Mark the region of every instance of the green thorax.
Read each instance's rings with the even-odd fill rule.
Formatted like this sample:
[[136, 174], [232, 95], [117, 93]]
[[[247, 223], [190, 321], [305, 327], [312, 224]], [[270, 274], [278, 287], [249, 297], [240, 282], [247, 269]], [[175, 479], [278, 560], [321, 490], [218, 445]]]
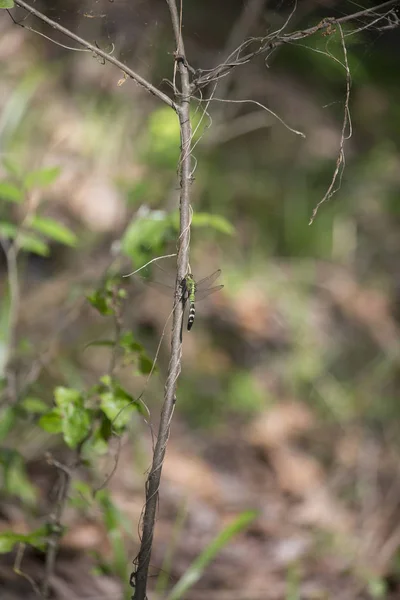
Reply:
[[185, 279], [185, 282], [188, 298], [191, 303], [194, 303], [195, 301], [196, 283], [191, 273], [188, 273]]

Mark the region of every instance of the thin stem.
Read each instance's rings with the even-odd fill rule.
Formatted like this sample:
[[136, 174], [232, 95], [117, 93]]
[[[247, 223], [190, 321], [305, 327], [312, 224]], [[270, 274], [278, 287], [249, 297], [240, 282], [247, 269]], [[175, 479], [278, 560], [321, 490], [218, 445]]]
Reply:
[[59, 479], [58, 484], [57, 497], [53, 513], [50, 516], [50, 521], [49, 525], [51, 530], [48, 536], [47, 541], [45, 564], [45, 570], [41, 588], [42, 598], [46, 600], [50, 597], [50, 588], [51, 580], [54, 574], [55, 564], [57, 554], [59, 546], [60, 538], [62, 534], [62, 526], [61, 522], [68, 496], [71, 479], [71, 474], [68, 469], [54, 462], [59, 469]]
[[148, 572], [150, 562], [159, 489], [163, 464], [170, 432], [170, 427], [176, 399], [175, 395], [177, 382], [181, 369], [182, 345], [180, 333], [183, 316], [183, 303], [179, 300], [181, 292], [180, 284], [187, 272], [189, 260], [190, 228], [191, 153], [190, 146], [192, 132], [190, 118], [190, 84], [189, 71], [184, 50], [184, 46], [181, 34], [181, 21], [175, 0], [167, 0], [172, 22], [176, 44], [176, 63], [180, 73], [181, 87], [178, 110], [181, 138], [180, 179], [180, 233], [178, 245], [177, 272], [175, 293], [176, 307], [173, 316], [171, 351], [157, 440], [154, 452], [152, 466], [146, 484], [146, 502], [143, 520], [143, 527], [141, 544], [137, 560], [136, 570], [132, 573], [131, 582], [135, 589], [133, 600], [145, 600], [146, 596]]
[[[15, 4], [23, 8], [30, 13], [53, 28], [92, 52], [101, 57], [106, 61], [118, 67], [124, 73], [149, 92], [161, 100], [175, 110], [178, 110], [175, 104], [169, 97], [138, 74], [129, 68], [123, 63], [111, 55], [85, 40], [59, 24], [48, 17], [22, 0], [15, 0]], [[24, 25], [20, 26], [30, 29]]]

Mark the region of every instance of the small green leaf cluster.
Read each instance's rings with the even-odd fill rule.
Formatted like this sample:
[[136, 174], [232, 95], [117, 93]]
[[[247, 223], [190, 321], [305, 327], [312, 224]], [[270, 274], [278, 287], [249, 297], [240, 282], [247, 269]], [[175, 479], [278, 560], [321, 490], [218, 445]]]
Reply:
[[[111, 436], [121, 436], [127, 429], [134, 415], [148, 415], [140, 399], [135, 398], [117, 381], [114, 372], [119, 361], [115, 360], [109, 373], [101, 376], [95, 385], [86, 390], [82, 390], [75, 387], [57, 386], [54, 391], [53, 405], [51, 407], [39, 397], [29, 394], [15, 405], [3, 407], [0, 416], [0, 441], [4, 440], [13, 430], [21, 417], [33, 419], [42, 430], [54, 435], [60, 435], [67, 446], [78, 453], [84, 464], [90, 466], [95, 458], [107, 452]], [[27, 477], [24, 458], [16, 451], [0, 447], [0, 485], [6, 494], [19, 498], [24, 504], [33, 506], [36, 500], [36, 491]], [[147, 374], [151, 371], [152, 363], [141, 344], [135, 340], [133, 333], [118, 326], [116, 340], [101, 340], [87, 345], [111, 347], [111, 352], [118, 352], [117, 358], [121, 360], [124, 366], [134, 365], [135, 371], [140, 374]], [[106, 279], [102, 288], [94, 292], [88, 299], [101, 315], [112, 315], [118, 324], [126, 295], [126, 291], [119, 286], [119, 277], [111, 276]], [[96, 500], [101, 506], [106, 524], [114, 544], [115, 563], [112, 567], [121, 575], [123, 565], [127, 565], [123, 542], [118, 525], [121, 517], [106, 494], [100, 494]], [[45, 549], [49, 530], [41, 529], [25, 535], [6, 532], [0, 535], [0, 552], [10, 552], [16, 544], [24, 543], [29, 544], [41, 550]]]
[[20, 534], [9, 531], [0, 533], [0, 553], [8, 553], [12, 551], [15, 545], [20, 543], [27, 544], [40, 550], [44, 551], [48, 534], [47, 527], [43, 527], [27, 534]]
[[135, 399], [118, 383], [113, 380], [108, 374], [100, 378], [99, 383], [94, 386], [87, 392], [83, 392], [77, 389], [59, 386], [55, 389], [54, 396], [55, 406], [40, 417], [39, 426], [49, 433], [62, 434], [64, 441], [70, 448], [75, 449], [85, 442], [85, 455], [100, 454], [107, 451], [107, 443], [113, 434], [121, 435], [125, 430], [131, 419], [133, 413], [142, 412], [142, 407], [139, 401]]
[[[98, 383], [85, 392], [74, 388], [56, 387], [54, 395], [55, 406], [40, 417], [39, 426], [50, 433], [62, 435], [66, 444], [73, 450], [83, 445], [87, 454], [92, 450], [96, 454], [107, 451], [107, 443], [113, 434], [120, 435], [126, 430], [133, 413], [143, 413], [143, 404], [126, 391], [115, 378], [112, 372], [101, 377]], [[110, 347], [125, 367], [134, 364], [137, 374], [147, 374], [151, 371], [152, 363], [141, 344], [136, 341], [131, 331], [118, 331], [116, 340], [99, 340], [89, 343], [86, 347], [97, 346]], [[113, 315], [119, 325], [124, 300], [127, 292], [119, 286], [119, 276], [108, 276], [103, 286], [88, 296], [89, 303], [103, 316]]]
[[[136, 341], [131, 331], [121, 331], [118, 336], [118, 340], [101, 339], [89, 343], [86, 347], [97, 346], [109, 347], [120, 356], [124, 367], [134, 364], [136, 367], [136, 374], [146, 375], [150, 373], [152, 368], [152, 362], [142, 345]], [[111, 276], [106, 279], [105, 285], [87, 296], [89, 303], [103, 316], [109, 316], [113, 315], [116, 319], [120, 319], [124, 302], [127, 296], [126, 290], [120, 287], [120, 276]]]
[[[123, 303], [127, 295], [125, 289], [120, 286], [121, 281], [120, 277], [111, 275], [107, 277], [103, 285], [87, 296], [87, 299], [92, 306], [103, 316], [108, 316], [117, 314], [122, 308]], [[102, 345], [113, 345], [113, 341], [107, 344], [103, 343]]]
[[77, 237], [69, 228], [54, 219], [42, 216], [36, 213], [28, 214], [20, 226], [8, 218], [3, 218], [2, 213], [8, 203], [23, 204], [31, 192], [48, 186], [55, 182], [60, 172], [59, 167], [53, 167], [30, 171], [26, 174], [22, 174], [20, 167], [8, 159], [3, 159], [3, 166], [7, 173], [7, 178], [0, 181], [0, 236], [5, 240], [12, 241], [20, 249], [42, 256], [47, 256], [51, 253], [47, 242], [51, 241], [72, 247], [77, 246]]
[[[155, 256], [163, 254], [168, 244], [175, 243], [179, 230], [179, 211], [168, 212], [157, 210], [141, 210], [141, 214], [136, 215], [127, 228], [122, 238], [122, 252], [131, 259], [135, 265], [140, 265], [146, 262]], [[191, 224], [193, 228], [207, 228], [210, 230], [227, 235], [234, 235], [234, 228], [230, 222], [221, 215], [215, 215], [207, 213], [193, 213]]]

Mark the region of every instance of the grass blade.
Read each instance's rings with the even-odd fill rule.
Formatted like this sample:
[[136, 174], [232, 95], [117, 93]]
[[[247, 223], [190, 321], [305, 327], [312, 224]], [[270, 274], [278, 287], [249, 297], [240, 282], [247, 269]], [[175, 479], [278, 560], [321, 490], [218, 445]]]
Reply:
[[207, 566], [223, 548], [228, 544], [232, 537], [244, 530], [257, 516], [256, 511], [247, 511], [238, 516], [233, 522], [223, 529], [209, 545], [194, 561], [168, 595], [166, 600], [180, 600], [187, 591], [199, 580]]

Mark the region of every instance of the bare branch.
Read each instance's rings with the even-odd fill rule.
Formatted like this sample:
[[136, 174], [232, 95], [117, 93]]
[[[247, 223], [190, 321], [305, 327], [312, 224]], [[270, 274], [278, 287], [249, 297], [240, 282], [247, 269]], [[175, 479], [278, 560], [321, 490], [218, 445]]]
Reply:
[[[279, 35], [288, 23], [290, 18], [286, 20], [283, 28], [266, 36], [256, 38], [252, 38], [244, 42], [233, 52], [228, 56], [226, 60], [215, 68], [205, 71], [201, 69], [199, 76], [194, 81], [192, 85], [193, 91], [207, 85], [211, 82], [221, 78], [226, 75], [233, 69], [249, 62], [259, 55], [270, 52], [279, 46], [309, 37], [320, 31], [328, 30], [336, 24], [342, 24], [366, 16], [378, 17], [382, 16], [379, 11], [386, 9], [398, 3], [398, 0], [388, 0], [388, 1], [374, 7], [370, 8], [338, 18], [326, 18], [316, 25], [304, 30], [300, 30], [290, 33]], [[241, 56], [241, 53], [250, 46], [255, 44], [259, 45], [257, 49], [253, 51]]]
[[266, 112], [270, 114], [280, 122], [285, 126], [284, 127], [293, 133], [300, 136], [304, 138], [306, 137], [304, 133], [295, 129], [291, 127], [276, 113], [261, 103], [257, 101], [250, 99], [245, 99], [235, 100], [212, 97], [208, 99], [198, 99], [196, 100], [206, 102], [213, 101], [237, 104], [245, 104], [247, 103], [254, 104], [261, 108]]
[[[177, 106], [168, 96], [116, 58], [80, 37], [51, 19], [22, 0], [15, 0], [15, 4], [21, 7], [42, 21], [76, 42], [88, 50], [101, 57], [106, 61], [116, 66], [125, 74], [141, 86], [175, 110], [177, 110]], [[19, 24], [25, 28], [25, 25]]]
[[182, 12], [179, 13], [175, 0], [167, 0], [170, 13], [176, 43], [175, 62], [175, 69], [179, 70], [181, 85], [180, 92], [176, 91], [177, 111], [179, 119], [181, 136], [180, 177], [180, 234], [178, 242], [177, 273], [175, 291], [175, 308], [173, 315], [171, 350], [168, 372], [164, 393], [164, 401], [161, 413], [158, 435], [151, 468], [146, 484], [146, 502], [143, 520], [143, 527], [141, 545], [135, 564], [135, 568], [131, 576], [131, 585], [135, 588], [133, 600], [146, 600], [146, 595], [148, 572], [150, 562], [159, 489], [163, 464], [170, 432], [170, 427], [176, 400], [175, 394], [177, 382], [181, 369], [182, 346], [181, 333], [181, 327], [183, 316], [183, 304], [180, 300], [181, 292], [181, 282], [187, 273], [189, 261], [190, 229], [191, 218], [190, 207], [191, 165], [191, 154], [190, 147], [192, 135], [190, 112], [191, 89], [190, 84], [190, 69], [187, 62], [181, 33], [182, 25]]

